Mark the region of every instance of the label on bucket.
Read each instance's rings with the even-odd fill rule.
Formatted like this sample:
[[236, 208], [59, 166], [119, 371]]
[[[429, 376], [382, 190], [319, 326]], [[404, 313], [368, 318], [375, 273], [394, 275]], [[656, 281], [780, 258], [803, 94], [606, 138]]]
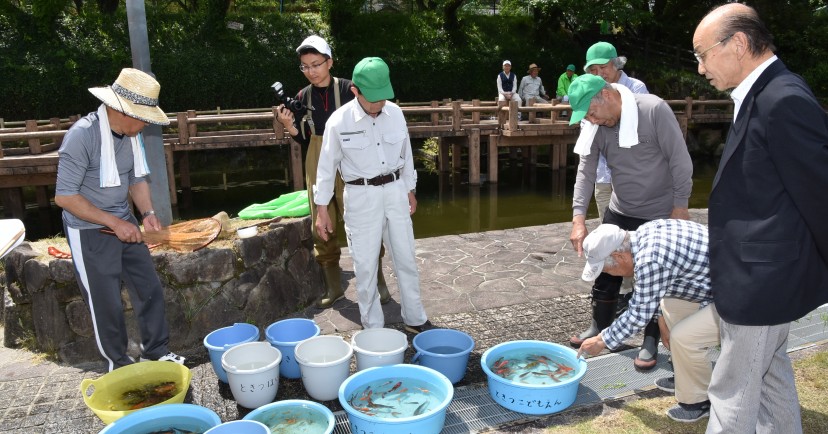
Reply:
[[514, 394], [509, 391], [505, 392], [501, 390], [494, 391], [494, 401], [501, 403], [507, 408], [512, 409], [515, 407], [524, 407], [528, 409], [543, 410], [551, 410], [564, 405], [557, 398], [553, 399], [526, 399], [520, 395], [520, 390], [516, 389]]
[[272, 377], [274, 378], [261, 379], [257, 378], [255, 381], [239, 382], [239, 391], [243, 393], [255, 393], [260, 392], [264, 390], [272, 388], [277, 387], [278, 383], [278, 377]]

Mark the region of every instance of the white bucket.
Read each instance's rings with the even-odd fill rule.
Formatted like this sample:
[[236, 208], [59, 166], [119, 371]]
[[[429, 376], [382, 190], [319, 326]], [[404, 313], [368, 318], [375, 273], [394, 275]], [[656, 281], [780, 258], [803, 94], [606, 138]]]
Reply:
[[356, 361], [357, 371], [361, 371], [368, 368], [380, 366], [385, 366], [403, 363], [404, 355], [405, 351], [408, 347], [408, 341], [405, 334], [397, 330], [385, 328], [375, 328], [371, 329], [366, 329], [358, 332], [351, 338], [351, 344], [356, 355]]
[[222, 355], [221, 364], [227, 374], [229, 386], [234, 397], [238, 404], [247, 408], [254, 409], [273, 401], [278, 391], [279, 379], [279, 364], [282, 358], [281, 352], [267, 342], [251, 342], [232, 347]]
[[300, 367], [302, 381], [306, 390], [311, 397], [320, 401], [327, 401], [337, 399], [339, 387], [350, 374], [350, 362], [353, 351], [351, 345], [338, 336], [315, 336], [299, 343], [295, 349], [295, 357]]

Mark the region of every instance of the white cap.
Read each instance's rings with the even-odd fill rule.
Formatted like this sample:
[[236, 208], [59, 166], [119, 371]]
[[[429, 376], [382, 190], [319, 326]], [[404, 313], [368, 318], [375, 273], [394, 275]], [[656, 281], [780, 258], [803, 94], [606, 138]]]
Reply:
[[503, 63], [503, 65], [511, 65], [511, 62], [508, 60], [504, 60]]
[[582, 274], [582, 279], [589, 282], [594, 281], [603, 270], [605, 259], [608, 257], [621, 246], [627, 233], [614, 224], [602, 224], [588, 235], [583, 242], [583, 248], [587, 263]]
[[312, 35], [303, 40], [301, 44], [297, 47], [296, 52], [299, 53], [302, 49], [311, 48], [317, 50], [321, 54], [329, 56], [327, 57], [332, 57], [332, 52], [330, 47], [328, 43], [322, 38], [316, 35]]

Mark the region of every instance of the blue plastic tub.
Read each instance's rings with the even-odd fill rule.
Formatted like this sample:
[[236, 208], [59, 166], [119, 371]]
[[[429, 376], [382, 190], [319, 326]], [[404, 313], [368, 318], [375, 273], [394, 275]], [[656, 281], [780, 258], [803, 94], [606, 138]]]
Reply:
[[221, 356], [231, 347], [244, 343], [258, 341], [260, 334], [257, 326], [245, 323], [235, 323], [234, 325], [218, 329], [210, 333], [204, 338], [203, 343], [207, 349], [209, 354], [212, 366], [219, 380], [225, 383], [228, 382], [226, 371], [221, 367]]
[[204, 434], [271, 434], [270, 428], [260, 422], [251, 420], [237, 420], [223, 423], [206, 431]]
[[281, 376], [291, 379], [297, 379], [301, 377], [301, 373], [299, 365], [295, 358], [295, 346], [302, 341], [320, 334], [320, 329], [313, 320], [301, 318], [293, 318], [279, 321], [274, 323], [267, 327], [265, 333], [267, 341], [273, 346], [279, 349], [282, 355], [282, 360], [280, 364], [280, 372]]
[[244, 420], [253, 420], [263, 423], [273, 432], [291, 432], [295, 434], [331, 434], [336, 424], [334, 415], [330, 409], [314, 401], [302, 400], [284, 400], [264, 405], [245, 415]]
[[[394, 434], [401, 433], [434, 434], [440, 433], [445, 423], [446, 410], [453, 397], [453, 385], [443, 374], [430, 368], [407, 364], [394, 365], [369, 368], [352, 375], [340, 386], [338, 398], [348, 417], [352, 433]], [[408, 380], [417, 380], [430, 384], [430, 392], [439, 399], [439, 403], [421, 414], [414, 416], [395, 418], [384, 418], [372, 416], [356, 410], [348, 402], [349, 396], [366, 387], [372, 382], [381, 381], [386, 384], [396, 382], [404, 383]]]
[[175, 429], [179, 432], [204, 432], [220, 424], [221, 420], [217, 414], [208, 408], [191, 404], [164, 404], [141, 409], [120, 418], [106, 426], [99, 434], [117, 434], [158, 432]]
[[[510, 410], [522, 413], [535, 415], [556, 413], [569, 407], [575, 400], [580, 382], [586, 372], [587, 364], [583, 357], [578, 358], [575, 350], [555, 343], [530, 340], [522, 340], [501, 343], [485, 351], [481, 359], [481, 365], [488, 378], [488, 386], [491, 398], [500, 405]], [[560, 359], [565, 363], [573, 367], [575, 371], [573, 376], [550, 385], [523, 384], [501, 377], [490, 370], [489, 364], [497, 361], [505, 354], [516, 350], [549, 354]]]
[[467, 334], [453, 329], [432, 329], [417, 334], [412, 341], [416, 352], [412, 358], [411, 362], [439, 371], [453, 383], [459, 382], [464, 376], [467, 369], [469, 354], [474, 348], [476, 342]]

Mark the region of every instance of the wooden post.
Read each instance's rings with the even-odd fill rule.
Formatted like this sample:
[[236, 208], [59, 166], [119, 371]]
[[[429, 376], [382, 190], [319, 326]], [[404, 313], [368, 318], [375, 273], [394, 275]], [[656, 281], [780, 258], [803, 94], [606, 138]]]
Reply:
[[[567, 151], [568, 147], [568, 143], [562, 143], [558, 148], [559, 153], [558, 158], [560, 163], [558, 169], [565, 169], [567, 165], [567, 159], [568, 153]], [[565, 177], [565, 170], [564, 172], [564, 179]], [[573, 145], [574, 147], [574, 142]]]
[[480, 185], [480, 129], [476, 128], [472, 128], [469, 137], [468, 161], [469, 159], [469, 183], [472, 185]]
[[282, 140], [285, 136], [285, 129], [282, 123], [278, 119], [278, 107], [272, 107], [273, 120], [272, 124], [276, 140]]
[[509, 105], [509, 109], [508, 120], [509, 130], [514, 131], [518, 131], [518, 105], [517, 101], [510, 100]]
[[[557, 120], [559, 113], [559, 112], [554, 109], [550, 111], [550, 119], [553, 123]], [[554, 108], [554, 106], [558, 105], [558, 101], [557, 99], [553, 99], [550, 101]]]
[[558, 143], [553, 143], [550, 147], [550, 168], [553, 170], [558, 170], [561, 166], [561, 159], [559, 149], [562, 146]]
[[451, 103], [452, 111], [452, 131], [461, 131], [462, 115], [461, 109], [462, 101], [455, 101]]
[[685, 98], [686, 103], [685, 106], [685, 116], [688, 120], [692, 119], [693, 111], [693, 98], [689, 96]]
[[[29, 150], [32, 155], [41, 154], [41, 148], [40, 139], [29, 139], [28, 142], [29, 146]], [[37, 120], [25, 120], [25, 128], [27, 132], [34, 132], [38, 131]]]
[[437, 137], [438, 149], [438, 170], [441, 172], [450, 172], [449, 157], [449, 149], [448, 151], [449, 142], [442, 137]]
[[[439, 114], [438, 112], [435, 112], [431, 113], [431, 122], [433, 126], [435, 126], [439, 125]], [[434, 108], [438, 108], [439, 106], [439, 102], [437, 101], [431, 101], [431, 107]]]
[[[188, 131], [190, 137], [197, 137], [197, 125], [193, 123], [194, 124], [187, 123]], [[188, 110], [187, 113], [187, 118], [196, 118], [197, 114], [195, 110]]]
[[[189, 157], [187, 151], [184, 151], [179, 154], [179, 176], [182, 189], [188, 189], [191, 187], [189, 175]], [[189, 144], [190, 130], [188, 119], [188, 116], [190, 112], [194, 113], [194, 111], [188, 112], [181, 112], [177, 113], [179, 141], [180, 144]]]
[[[473, 111], [472, 114], [472, 124], [479, 124], [480, 122], [480, 118], [481, 116], [479, 111]], [[472, 102], [472, 106], [475, 107], [480, 107], [482, 102], [478, 99], [473, 99]]]
[[[52, 117], [54, 118], [50, 118], [50, 124], [54, 126], [56, 131], [60, 131], [61, 129], [61, 123], [60, 118], [56, 117]], [[62, 143], [63, 137], [62, 135], [61, 137], [57, 137], [53, 140], [57, 148], [59, 148]]]
[[499, 128], [502, 128], [507, 119], [508, 113], [504, 113], [504, 110], [501, 109], [506, 105], [506, 101], [498, 101], [497, 104], [497, 111], [496, 115], [497, 123]]
[[[296, 141], [291, 139], [290, 144], [291, 167], [294, 191], [298, 191], [303, 189], [304, 181], [304, 168], [302, 160], [302, 154], [301, 145]], [[313, 186], [307, 186], [308, 190]]]
[[[528, 122], [530, 123], [534, 123], [537, 116], [537, 113], [534, 111], [530, 111], [528, 114]], [[529, 99], [531, 100], [526, 101], [526, 105], [529, 109], [535, 105], [535, 101], [533, 99]]]
[[498, 179], [498, 144], [500, 136], [496, 134], [489, 135], [489, 166], [488, 181], [491, 183], [497, 183]]
[[451, 138], [452, 153], [451, 157], [452, 163], [452, 172], [457, 172], [459, 173], [462, 169], [462, 146], [455, 138]]
[[174, 166], [174, 157], [173, 144], [164, 144], [164, 151], [165, 155], [168, 184], [171, 205], [177, 205], [177, 192], [175, 179]]
[[[705, 105], [702, 104], [701, 103], [697, 109], [697, 112], [700, 114], [704, 114], [705, 112]], [[703, 96], [699, 96], [699, 101], [703, 101], [707, 99]]]
[[[443, 101], [443, 105], [447, 107], [451, 106], [452, 100], [449, 98], [445, 98]], [[450, 121], [450, 114], [444, 113], [441, 115], [443, 121]]]

